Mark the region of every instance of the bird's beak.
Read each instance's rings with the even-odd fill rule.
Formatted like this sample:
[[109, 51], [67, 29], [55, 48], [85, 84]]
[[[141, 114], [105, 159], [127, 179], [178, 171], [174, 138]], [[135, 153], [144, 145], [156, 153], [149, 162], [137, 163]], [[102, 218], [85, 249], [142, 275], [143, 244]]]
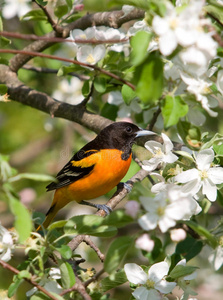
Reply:
[[137, 131], [136, 134], [136, 138], [143, 136], [152, 135], [153, 135], [157, 134], [151, 131], [140, 129], [142, 130]]

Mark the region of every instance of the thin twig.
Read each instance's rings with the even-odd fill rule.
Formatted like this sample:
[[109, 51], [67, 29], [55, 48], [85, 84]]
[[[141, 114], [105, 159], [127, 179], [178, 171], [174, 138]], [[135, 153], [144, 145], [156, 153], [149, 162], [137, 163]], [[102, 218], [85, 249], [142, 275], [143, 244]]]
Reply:
[[105, 272], [103, 268], [102, 270], [101, 270], [97, 273], [91, 278], [85, 282], [84, 283], [85, 288], [86, 287], [91, 283], [95, 281]]
[[34, 0], [34, 1], [44, 13], [46, 16], [48, 20], [48, 21], [51, 25], [54, 31], [55, 31], [60, 34], [63, 32], [63, 27], [60, 26], [55, 22], [54, 21], [50, 14], [45, 6], [43, 6], [36, 1]]
[[149, 128], [145, 128], [147, 129], [151, 131], [152, 131], [155, 124], [160, 113], [161, 113], [161, 109], [159, 106], [157, 110], [153, 115], [153, 117], [148, 127]]
[[83, 106], [84, 104], [86, 107], [86, 105], [90, 99], [93, 94], [94, 90], [94, 86], [93, 82], [92, 82], [89, 94], [88, 93], [87, 97], [81, 102]]
[[[21, 68], [23, 69], [36, 72], [37, 73], [55, 74], [59, 73], [57, 69], [53, 69], [41, 67], [36, 67], [28, 65], [25, 65]], [[75, 73], [76, 72], [70, 72], [66, 74], [74, 77], [76, 77], [82, 81], [89, 80], [90, 78], [91, 77], [87, 76]]]
[[[32, 278], [24, 278], [24, 280], [25, 280], [42, 292], [49, 297], [54, 300], [58, 300], [57, 297], [56, 297], [49, 292], [44, 288], [34, 281], [35, 280], [31, 277]], [[7, 263], [2, 260], [0, 260], [0, 265], [4, 268], [12, 272], [17, 275], [21, 272], [20, 271]]]
[[59, 294], [61, 295], [59, 296], [62, 296], [73, 291], [75, 291], [79, 292], [84, 299], [85, 300], [90, 300], [92, 299], [88, 293], [87, 292], [85, 286], [81, 280], [80, 280], [78, 276], [76, 276], [76, 282], [73, 287], [70, 288], [65, 290]]
[[128, 37], [121, 39], [111, 39], [103, 40], [89, 39], [83, 40], [85, 39], [66, 39], [58, 37], [36, 36], [38, 35], [30, 34], [24, 34], [13, 32], [0, 31], [0, 36], [8, 37], [26, 40], [31, 40], [36, 41], [40, 40], [47, 41], [51, 43], [68, 43], [87, 44], [111, 44], [124, 43], [128, 41], [129, 39]]
[[57, 60], [65, 62], [67, 62], [85, 67], [90, 68], [95, 70], [119, 81], [127, 85], [134, 90], [135, 90], [135, 86], [131, 83], [125, 80], [119, 76], [112, 73], [96, 66], [80, 62], [76, 60], [73, 60], [60, 57], [52, 55], [49, 55], [41, 53], [30, 51], [19, 50], [5, 49], [0, 49], [0, 53], [4, 53], [21, 54], [36, 57], [40, 57]]

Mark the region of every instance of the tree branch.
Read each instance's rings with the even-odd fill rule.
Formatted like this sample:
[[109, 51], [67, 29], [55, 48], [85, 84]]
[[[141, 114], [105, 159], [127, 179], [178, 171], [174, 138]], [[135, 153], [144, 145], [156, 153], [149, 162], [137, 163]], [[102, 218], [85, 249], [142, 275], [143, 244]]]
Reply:
[[[123, 11], [101, 12], [102, 13], [89, 14], [71, 23], [64, 27], [62, 32], [60, 33], [53, 31], [44, 36], [49, 39], [59, 37], [65, 38], [69, 37], [70, 31], [74, 29], [81, 29], [83, 30], [89, 27], [96, 26], [100, 26], [102, 25], [117, 28], [123, 24], [131, 20], [143, 18], [145, 13], [143, 10], [135, 9], [127, 15], [123, 17]], [[32, 56], [20, 54], [16, 54], [10, 61], [10, 69], [14, 72], [16, 72], [25, 64], [32, 58]], [[41, 52], [56, 43], [54, 42], [50, 42], [46, 40], [39, 40], [32, 43], [23, 49], [25, 51], [30, 51]]]
[[[57, 300], [58, 298], [53, 295], [49, 292], [43, 287], [39, 285], [39, 284], [35, 282], [35, 281], [32, 277], [30, 278], [24, 278], [24, 280], [25, 280], [42, 292], [50, 298], [50, 299]], [[4, 268], [12, 272], [17, 275], [21, 272], [20, 271], [7, 263], [4, 261], [0, 260], [0, 265]]]
[[92, 65], [80, 62], [76, 60], [68, 59], [57, 56], [51, 55], [30, 51], [18, 50], [4, 49], [0, 49], [0, 53], [20, 53], [28, 56], [37, 57], [42, 57], [50, 59], [54, 59], [57, 60], [71, 63], [85, 67], [94, 69], [94, 70], [104, 74], [117, 80], [127, 85], [134, 90], [135, 90], [135, 86], [131, 83], [125, 80], [121, 77], [117, 75], [95, 65]]
[[108, 125], [112, 123], [112, 121], [108, 119], [98, 115], [96, 115], [86, 110], [86, 109], [82, 104], [77, 105], [73, 105], [55, 100], [46, 94], [32, 89], [23, 84], [17, 77], [16, 73], [10, 71], [9, 67], [1, 64], [0, 73], [0, 82], [7, 85], [8, 89], [8, 93], [11, 99], [39, 110], [51, 115], [53, 117], [58, 117], [62, 118], [79, 123], [92, 130], [96, 132], [96, 133]]

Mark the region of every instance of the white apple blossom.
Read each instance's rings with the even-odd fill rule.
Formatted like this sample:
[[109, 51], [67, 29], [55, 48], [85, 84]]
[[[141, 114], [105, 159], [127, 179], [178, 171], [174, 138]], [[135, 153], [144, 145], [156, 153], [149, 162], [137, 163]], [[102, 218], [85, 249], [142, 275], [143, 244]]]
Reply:
[[209, 257], [208, 259], [209, 261], [213, 266], [216, 271], [220, 269], [223, 264], [223, 245], [220, 244], [220, 245], [216, 247], [216, 248], [213, 252]]
[[175, 7], [168, 2], [167, 8], [167, 12], [164, 18], [157, 16], [154, 17], [152, 25], [155, 32], [159, 37], [159, 46], [160, 50], [163, 55], [170, 55], [176, 48], [178, 44], [184, 47], [187, 47], [195, 43], [200, 33], [200, 23], [199, 16], [201, 9], [203, 5], [202, 1], [193, 1], [179, 14]]
[[77, 51], [77, 60], [83, 63], [94, 65], [102, 59], [103, 59], [106, 53], [106, 49], [104, 45], [98, 45], [94, 47], [89, 45], [83, 45], [85, 46], [81, 46]]
[[198, 193], [202, 187], [202, 193], [212, 202], [216, 200], [217, 194], [217, 188], [216, 184], [220, 184], [223, 183], [223, 167], [213, 166], [212, 168], [212, 163], [214, 159], [214, 151], [211, 149], [206, 149], [200, 151], [195, 158], [195, 161], [197, 168], [195, 168], [184, 171], [176, 176], [175, 175], [175, 180], [179, 183], [183, 184], [181, 187], [183, 193], [190, 194], [193, 196]]
[[84, 97], [81, 90], [83, 85], [83, 82], [79, 79], [76, 77], [72, 77], [69, 82], [67, 79], [65, 79], [61, 80], [58, 85], [58, 87], [53, 93], [52, 97], [63, 102], [69, 103], [75, 105], [76, 105], [82, 102], [84, 98]]
[[165, 232], [170, 228], [176, 225], [176, 221], [190, 219], [192, 215], [197, 214], [201, 211], [201, 209], [197, 202], [190, 196], [185, 194], [181, 192], [181, 187], [177, 186], [173, 184], [169, 184], [166, 191], [161, 192], [154, 197], [156, 198], [143, 197], [139, 197], [140, 201], [147, 212], [146, 214], [139, 218], [138, 222], [141, 227], [145, 230], [152, 230], [159, 226], [161, 232]]
[[151, 252], [153, 249], [155, 244], [154, 239], [153, 241], [147, 233], [145, 233], [138, 238], [137, 239], [135, 243], [136, 248], [138, 248], [144, 250], [148, 252]]
[[16, 16], [21, 17], [30, 11], [31, 7], [30, 8], [31, 1], [29, 0], [5, 0], [4, 3], [5, 3], [2, 9], [2, 14], [5, 19], [10, 19]]
[[11, 251], [13, 247], [13, 239], [11, 233], [5, 228], [0, 224], [0, 259], [6, 262], [10, 260], [11, 258]]
[[[59, 268], [51, 268], [49, 272], [49, 276], [47, 277], [46, 275], [40, 280], [39, 285], [43, 286], [46, 290], [52, 293], [59, 294], [62, 292], [62, 287], [58, 284], [57, 279], [61, 279], [61, 273]], [[26, 296], [29, 297], [30, 297], [36, 293], [39, 290], [35, 287], [30, 290], [26, 292]]]
[[151, 29], [148, 25], [145, 20], [140, 20], [142, 21], [138, 21], [134, 23], [132, 27], [130, 27], [128, 31], [127, 36], [132, 36], [136, 34], [137, 32], [142, 31], [150, 32], [151, 34]]
[[172, 241], [177, 243], [185, 239], [187, 234], [186, 235], [186, 231], [185, 230], [181, 228], [176, 228], [178, 229], [172, 229], [170, 232], [170, 237]]
[[132, 294], [136, 299], [141, 300], [155, 300], [168, 299], [163, 297], [163, 294], [167, 294], [171, 292], [176, 285], [176, 282], [169, 282], [165, 280], [166, 275], [168, 274], [169, 268], [168, 264], [164, 261], [155, 264], [151, 266], [147, 273], [141, 267], [134, 263], [125, 264], [124, 269], [128, 280], [132, 283], [140, 286], [136, 288]]
[[160, 165], [164, 168], [167, 163], [172, 163], [176, 161], [178, 158], [175, 154], [172, 153], [173, 147], [173, 145], [171, 141], [168, 136], [163, 133], [162, 134], [163, 144], [160, 143], [155, 141], [149, 141], [145, 143], [145, 147], [152, 153], [152, 158], [148, 160], [144, 160], [143, 163], [142, 168], [150, 172], [154, 170]]
[[209, 101], [210, 102], [208, 97], [212, 92], [213, 91], [209, 88], [212, 84], [212, 82], [203, 80], [204, 79], [199, 78], [197, 79], [190, 77], [187, 75], [183, 73], [181, 73], [181, 77], [184, 82], [188, 85], [187, 87], [187, 91], [190, 93], [195, 95], [197, 101], [201, 103], [202, 107], [208, 112], [210, 116], [215, 117], [219, 114], [218, 113], [213, 111], [210, 107], [214, 105], [211, 103], [210, 105]]
[[222, 96], [223, 94], [223, 70], [219, 70], [218, 74], [217, 75], [217, 79], [216, 83], [218, 90], [221, 94]]
[[[126, 38], [126, 36], [124, 33], [117, 29], [111, 28], [105, 26], [101, 26], [96, 28], [95, 37], [96, 39], [101, 41], [112, 40], [116, 40], [120, 41]], [[127, 41], [124, 43], [114, 43], [114, 44], [109, 46], [108, 49], [109, 50], [117, 52], [123, 52], [126, 46], [126, 42], [128, 44], [130, 43]]]
[[[95, 39], [96, 27], [94, 26], [89, 28], [88, 28], [85, 30], [75, 29], [72, 31], [70, 33], [71, 38], [74, 39], [74, 41], [75, 44], [77, 44], [79, 43], [75, 41], [76, 40], [91, 40]], [[82, 43], [81, 45], [83, 45]]]
[[118, 116], [119, 118], [123, 118], [130, 117], [132, 111], [136, 113], [138, 113], [142, 112], [142, 108], [140, 106], [138, 102], [138, 99], [133, 99], [129, 105], [125, 104], [124, 100], [123, 100], [121, 92], [117, 91], [113, 91], [109, 93], [107, 102], [110, 104], [114, 105], [119, 106]]
[[126, 214], [132, 217], [132, 218], [136, 218], [138, 214], [140, 207], [139, 202], [138, 202], [134, 200], [132, 200], [128, 201], [125, 205], [125, 210]]

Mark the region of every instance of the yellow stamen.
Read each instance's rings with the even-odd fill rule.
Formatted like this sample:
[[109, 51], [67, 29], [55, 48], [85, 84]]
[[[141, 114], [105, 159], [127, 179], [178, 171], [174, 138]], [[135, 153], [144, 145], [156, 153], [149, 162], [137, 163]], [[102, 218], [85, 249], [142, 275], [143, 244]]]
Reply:
[[95, 64], [95, 60], [92, 54], [89, 54], [86, 60], [89, 64]]

